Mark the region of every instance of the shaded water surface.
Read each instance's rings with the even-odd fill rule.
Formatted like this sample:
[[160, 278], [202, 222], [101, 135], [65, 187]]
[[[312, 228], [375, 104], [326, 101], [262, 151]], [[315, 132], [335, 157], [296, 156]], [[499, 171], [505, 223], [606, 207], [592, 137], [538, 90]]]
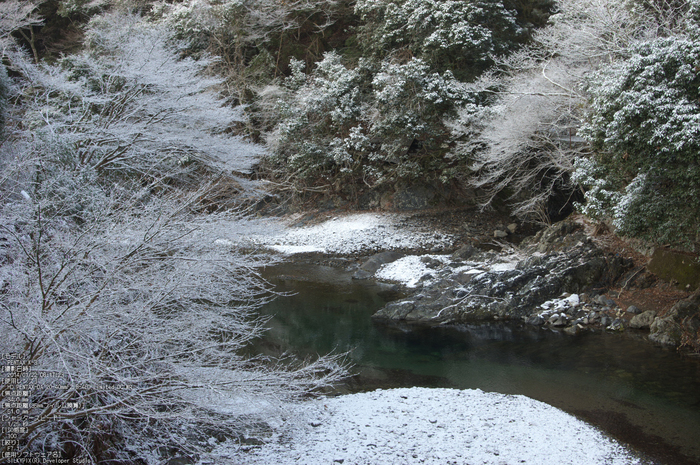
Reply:
[[289, 350], [303, 355], [348, 350], [357, 375], [349, 384], [348, 389], [355, 390], [407, 386], [473, 388], [509, 394], [522, 394], [560, 408], [602, 428], [613, 436], [641, 451], [655, 463], [677, 465], [700, 463], [700, 360], [681, 356], [675, 352], [657, 348], [642, 339], [644, 334], [589, 332], [575, 338], [547, 330], [514, 324], [475, 325], [444, 328], [424, 328], [376, 324], [369, 317], [387, 302], [401, 296], [393, 286], [351, 280], [348, 273], [329, 267], [287, 264], [268, 269], [265, 274], [281, 291], [295, 294], [275, 300], [262, 310], [272, 316], [266, 340], [260, 344], [260, 350]]

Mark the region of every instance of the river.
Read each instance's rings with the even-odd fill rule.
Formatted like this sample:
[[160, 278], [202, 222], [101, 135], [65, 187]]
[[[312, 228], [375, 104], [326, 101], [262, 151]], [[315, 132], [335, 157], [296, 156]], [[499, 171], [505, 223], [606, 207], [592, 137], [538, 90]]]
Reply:
[[401, 295], [395, 286], [369, 281], [353, 281], [348, 272], [330, 267], [288, 263], [269, 268], [264, 273], [278, 291], [291, 294], [277, 299], [263, 308], [262, 313], [272, 316], [265, 340], [258, 343], [256, 350], [271, 353], [289, 350], [302, 356], [332, 352], [348, 352], [355, 376], [339, 389], [343, 392], [408, 386], [470, 388], [509, 394], [521, 394], [553, 405], [599, 427], [613, 437], [642, 453], [650, 463], [665, 465], [700, 464], [700, 359], [656, 347], [646, 341], [642, 332], [610, 333], [601, 331], [585, 333], [575, 337], [551, 330], [510, 323], [429, 328], [377, 324], [369, 317], [380, 307]]

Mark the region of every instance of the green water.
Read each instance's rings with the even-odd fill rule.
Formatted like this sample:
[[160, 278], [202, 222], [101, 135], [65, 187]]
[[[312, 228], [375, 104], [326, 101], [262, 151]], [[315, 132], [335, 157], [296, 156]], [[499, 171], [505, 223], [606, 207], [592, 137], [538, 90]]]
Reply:
[[369, 318], [379, 307], [401, 295], [391, 286], [351, 280], [350, 275], [334, 268], [288, 264], [266, 270], [265, 274], [281, 291], [295, 294], [279, 298], [264, 308], [263, 313], [272, 315], [266, 340], [259, 345], [258, 350], [274, 353], [290, 350], [302, 356], [332, 352], [348, 352], [356, 375], [345, 387], [346, 391], [405, 386], [472, 388], [510, 394], [522, 394], [558, 407], [600, 427], [611, 435], [640, 451], [653, 463], [676, 465], [700, 463], [700, 360], [681, 356], [674, 351], [662, 350], [642, 340], [643, 334], [586, 333], [577, 337], [524, 325], [498, 324], [437, 328], [423, 328], [377, 324]]

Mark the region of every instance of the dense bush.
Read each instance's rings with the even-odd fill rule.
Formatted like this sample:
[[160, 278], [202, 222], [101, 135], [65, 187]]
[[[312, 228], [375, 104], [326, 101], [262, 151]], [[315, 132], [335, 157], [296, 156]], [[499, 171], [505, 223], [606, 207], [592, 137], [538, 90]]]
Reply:
[[363, 44], [370, 56], [381, 58], [403, 53], [423, 59], [432, 69], [443, 72], [449, 70], [461, 79], [474, 77], [489, 64], [494, 56], [502, 55], [512, 50], [526, 33], [516, 22], [515, 12], [506, 9], [501, 1], [487, 0], [474, 2], [422, 0], [359, 0], [356, 4], [355, 11], [364, 22], [361, 34]]
[[297, 182], [308, 182], [318, 185], [338, 182], [341, 177], [356, 182], [361, 178], [369, 187], [400, 178], [426, 176], [426, 169], [419, 163], [420, 154], [438, 148], [445, 135], [443, 118], [451, 113], [466, 98], [462, 88], [449, 72], [442, 74], [431, 71], [427, 64], [418, 59], [412, 59], [403, 65], [385, 62], [379, 66], [363, 58], [355, 68], [346, 67], [341, 56], [335, 53], [328, 53], [308, 76], [303, 73], [301, 62], [294, 62], [292, 75], [285, 82], [287, 92], [279, 101], [281, 121], [277, 129], [274, 145], [276, 153], [274, 161]]
[[609, 206], [615, 225], [622, 233], [657, 241], [688, 242], [697, 241], [700, 233], [700, 108], [700, 40], [677, 36], [640, 43], [633, 47], [629, 58], [598, 73], [591, 82], [589, 90], [592, 96], [590, 117], [584, 131], [600, 155], [595, 159], [612, 185], [625, 186], [625, 193]]
[[504, 54], [516, 47], [526, 34], [515, 19], [515, 12], [505, 8], [501, 2], [410, 1], [359, 1], [354, 10], [363, 23], [357, 38], [360, 48], [365, 54], [363, 58], [345, 57], [338, 53], [329, 53], [304, 77], [298, 63], [292, 66], [292, 76], [284, 82], [284, 92], [280, 101], [280, 122], [271, 140], [275, 153], [273, 160], [278, 171], [287, 181], [335, 190], [340, 186], [372, 187], [402, 179], [447, 180], [455, 158], [444, 158], [451, 135], [445, 124], [446, 119], [455, 116], [458, 108], [472, 99], [458, 79], [471, 78], [481, 72], [495, 56]]

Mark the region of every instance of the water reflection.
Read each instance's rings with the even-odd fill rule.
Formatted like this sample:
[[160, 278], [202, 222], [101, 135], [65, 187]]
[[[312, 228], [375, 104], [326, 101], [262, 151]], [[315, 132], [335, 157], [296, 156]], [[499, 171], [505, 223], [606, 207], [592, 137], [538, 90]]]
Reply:
[[391, 286], [353, 282], [347, 274], [331, 268], [287, 266], [268, 271], [268, 277], [283, 291], [295, 294], [276, 300], [264, 308], [264, 312], [273, 315], [267, 339], [258, 350], [291, 350], [302, 355], [348, 350], [359, 376], [349, 384], [351, 389], [406, 386], [446, 386], [458, 388], [476, 388], [510, 394], [523, 394], [571, 412], [602, 427], [617, 437], [645, 451], [662, 464], [700, 463], [700, 360], [680, 357], [677, 353], [656, 348], [627, 334], [585, 333], [575, 338], [559, 333], [523, 325], [499, 324], [430, 328], [374, 324], [370, 315], [398, 294]]

